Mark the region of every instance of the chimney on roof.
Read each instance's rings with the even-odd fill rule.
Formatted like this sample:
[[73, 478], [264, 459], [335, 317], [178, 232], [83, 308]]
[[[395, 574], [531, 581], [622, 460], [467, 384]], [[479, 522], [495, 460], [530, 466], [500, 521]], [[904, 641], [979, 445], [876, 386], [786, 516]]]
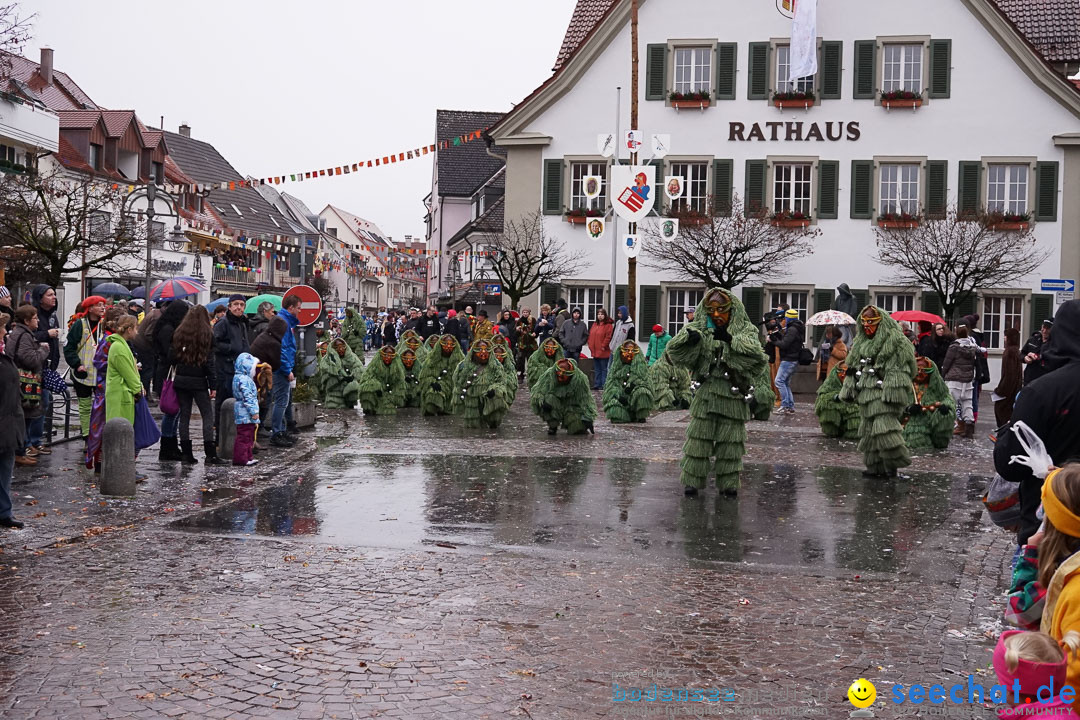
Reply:
[[190, 138], [191, 136], [191, 129], [189, 125], [185, 122], [180, 124], [178, 129], [178, 133], [182, 136]]
[[53, 49], [43, 46], [40, 50], [40, 63], [39, 72], [47, 86], [51, 85], [53, 78], [53, 67], [54, 53]]

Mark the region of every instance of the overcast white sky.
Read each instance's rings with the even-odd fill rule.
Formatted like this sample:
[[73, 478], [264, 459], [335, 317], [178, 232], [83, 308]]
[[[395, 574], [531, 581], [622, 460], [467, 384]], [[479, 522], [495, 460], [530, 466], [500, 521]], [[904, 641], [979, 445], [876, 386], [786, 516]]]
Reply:
[[[436, 109], [506, 111], [549, 76], [575, 0], [554, 0], [532, 4], [521, 0], [398, 0], [394, 3], [371, 0], [216, 0], [75, 2], [71, 0], [22, 0], [23, 12], [36, 14], [33, 37], [24, 54], [37, 61], [41, 45], [55, 49], [55, 67], [67, 73], [99, 104], [110, 109], [134, 109], [145, 124], [156, 126], [164, 114], [166, 130], [176, 131], [182, 120], [191, 124], [193, 137], [210, 142], [242, 173], [259, 177], [336, 166], [433, 143]], [[431, 160], [424, 158], [352, 175], [286, 185], [282, 189], [303, 199], [316, 214], [329, 202], [371, 220], [399, 241], [406, 234], [424, 237], [422, 198], [430, 191]]]

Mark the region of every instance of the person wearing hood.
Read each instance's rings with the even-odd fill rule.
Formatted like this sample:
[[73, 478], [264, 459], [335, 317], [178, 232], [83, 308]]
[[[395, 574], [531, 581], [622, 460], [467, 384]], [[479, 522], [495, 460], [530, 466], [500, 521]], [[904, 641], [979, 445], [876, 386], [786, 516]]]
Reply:
[[[837, 295], [833, 302], [832, 309], [845, 313], [855, 319], [860, 311], [858, 302], [849, 288], [848, 283], [841, 283], [837, 288]], [[844, 325], [839, 327], [843, 335], [842, 339], [845, 344], [850, 347], [855, 329], [853, 325]]]
[[[174, 300], [165, 309], [155, 327], [153, 335], [153, 345], [156, 362], [154, 386], [162, 386], [170, 369], [169, 359], [173, 343], [173, 335], [192, 307], [186, 300]], [[179, 413], [172, 415], [164, 414], [161, 423], [162, 442], [161, 446], [162, 460], [181, 460], [177, 444], [177, 429], [179, 421]]]
[[255, 430], [259, 423], [259, 411], [258, 390], [254, 379], [258, 362], [256, 358], [247, 352], [239, 353], [234, 364], [234, 373], [232, 377], [232, 395], [235, 400], [234, 408], [236, 431], [233, 454], [233, 466], [254, 466], [258, 461], [251, 456], [255, 437]]
[[14, 321], [14, 311], [12, 307], [12, 300], [10, 292], [7, 287], [0, 285], [0, 324], [9, 332]]
[[[60, 323], [57, 313], [57, 296], [54, 288], [46, 284], [36, 285], [31, 294], [32, 305], [37, 308], [39, 317], [38, 326], [34, 336], [39, 343], [48, 343], [48, 351], [45, 368], [57, 370], [60, 359]], [[52, 393], [42, 386], [43, 436], [46, 446], [51, 438], [52, 406]]]
[[648, 347], [645, 357], [649, 367], [657, 362], [663, 354], [667, 344], [670, 340], [671, 336], [662, 325], [657, 324], [652, 327], [653, 333], [650, 335]]
[[1031, 336], [1020, 351], [1021, 358], [1025, 366], [1022, 382], [1026, 385], [1045, 374], [1041, 358], [1042, 347], [1047, 346], [1051, 336], [1053, 327], [1053, 320], [1047, 319], [1042, 322], [1040, 329]]
[[563, 323], [557, 332], [558, 340], [564, 349], [564, 358], [579, 360], [582, 347], [587, 343], [589, 331], [587, 325], [582, 319], [581, 309], [574, 307], [570, 319]]
[[465, 349], [468, 345], [469, 337], [468, 324], [460, 319], [456, 310], [450, 309], [447, 313], [447, 318], [444, 330], [444, 334], [452, 336], [458, 343], [460, 349]]
[[634, 322], [630, 316], [627, 306], [623, 305], [617, 308], [615, 325], [613, 329], [612, 336], [609, 346], [613, 356], [626, 341], [636, 341], [636, 331]]
[[[266, 330], [257, 336], [251, 346], [250, 353], [257, 358], [259, 362], [269, 365], [272, 372], [277, 372], [281, 364], [281, 357], [282, 339], [288, 331], [288, 323], [282, 318], [276, 315], [267, 323]], [[260, 417], [262, 424], [261, 430], [265, 433], [270, 434], [271, 411], [272, 395], [264, 394], [260, 401]], [[266, 448], [256, 441], [252, 448], [257, 452]]]
[[14, 517], [10, 491], [16, 453], [21, 452], [25, 444], [25, 423], [21, 403], [20, 378], [18, 369], [13, 358], [5, 352], [7, 326], [5, 322], [0, 321], [0, 415], [7, 420], [0, 427], [0, 527], [20, 529], [25, 525]]
[[229, 299], [227, 313], [213, 327], [213, 334], [215, 361], [218, 379], [217, 393], [215, 398], [214, 417], [215, 426], [220, 428], [220, 407], [226, 400], [232, 397], [233, 377], [236, 360], [241, 353], [249, 352], [250, 348], [247, 331], [248, 320], [245, 314], [246, 298], [240, 294], [232, 294]]
[[974, 418], [972, 405], [973, 383], [975, 375], [978, 351], [975, 341], [969, 334], [969, 328], [965, 325], [958, 325], [956, 333], [956, 340], [950, 345], [942, 367], [942, 375], [960, 412], [960, 417], [954, 434], [970, 438], [974, 438]]
[[1040, 526], [1036, 513], [1041, 501], [1043, 479], [1034, 476], [1028, 466], [1010, 462], [1012, 457], [1028, 455], [1011, 427], [1022, 421], [1042, 440], [1055, 466], [1060, 467], [1080, 456], [1080, 373], [1080, 300], [1073, 300], [1060, 305], [1054, 319], [1054, 329], [1047, 343], [1042, 347], [1041, 360], [1048, 372], [1023, 388], [1014, 407], [1009, 425], [998, 430], [994, 453], [995, 470], [1007, 481], [1019, 484], [1021, 516], [1016, 542], [1022, 547]]
[[790, 386], [790, 379], [797, 369], [805, 338], [805, 327], [799, 316], [798, 311], [792, 308], [785, 311], [782, 326], [770, 338], [774, 345], [778, 349], [780, 362], [775, 381], [776, 386], [780, 393], [781, 401], [780, 414], [794, 414], [794, 399]]

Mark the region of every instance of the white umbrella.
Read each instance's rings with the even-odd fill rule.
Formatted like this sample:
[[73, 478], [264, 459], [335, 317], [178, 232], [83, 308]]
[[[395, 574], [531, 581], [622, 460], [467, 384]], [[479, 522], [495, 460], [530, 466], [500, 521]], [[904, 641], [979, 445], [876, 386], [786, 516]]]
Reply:
[[807, 320], [807, 324], [813, 326], [838, 325], [854, 325], [856, 322], [854, 318], [843, 312], [836, 310], [826, 310], [815, 314]]

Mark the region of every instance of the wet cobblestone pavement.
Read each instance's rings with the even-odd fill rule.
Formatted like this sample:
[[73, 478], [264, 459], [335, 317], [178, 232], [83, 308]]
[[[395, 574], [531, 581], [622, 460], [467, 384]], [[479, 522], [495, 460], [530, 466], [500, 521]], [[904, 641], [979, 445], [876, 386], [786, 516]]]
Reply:
[[[778, 708], [812, 717], [847, 717], [846, 687], [859, 676], [876, 683], [880, 705], [894, 683], [953, 684], [974, 673], [985, 682], [1011, 553], [1009, 537], [986, 522], [977, 497], [991, 469], [988, 440], [959, 441], [947, 452], [922, 456], [895, 484], [863, 480], [855, 445], [822, 439], [804, 401], [800, 415], [751, 425], [748, 465], [738, 500], [708, 492], [695, 499], [682, 498], [677, 465], [686, 413], [666, 413], [640, 427], [597, 423], [597, 436], [549, 438], [528, 411], [524, 389], [500, 431], [465, 431], [455, 419], [422, 419], [411, 410], [389, 419], [333, 411], [290, 452], [265, 451], [253, 470], [158, 464], [148, 453], [138, 466], [151, 476], [134, 500], [102, 500], [73, 443], [15, 479], [16, 509], [29, 528], [0, 535], [0, 718], [320, 717], [547, 718], [628, 717], [650, 708], [613, 700], [613, 687], [734, 688], [738, 703], [673, 703], [675, 711], [771, 718]], [[988, 708], [950, 706], [955, 717], [993, 717]], [[900, 716], [894, 705], [877, 716]]]

